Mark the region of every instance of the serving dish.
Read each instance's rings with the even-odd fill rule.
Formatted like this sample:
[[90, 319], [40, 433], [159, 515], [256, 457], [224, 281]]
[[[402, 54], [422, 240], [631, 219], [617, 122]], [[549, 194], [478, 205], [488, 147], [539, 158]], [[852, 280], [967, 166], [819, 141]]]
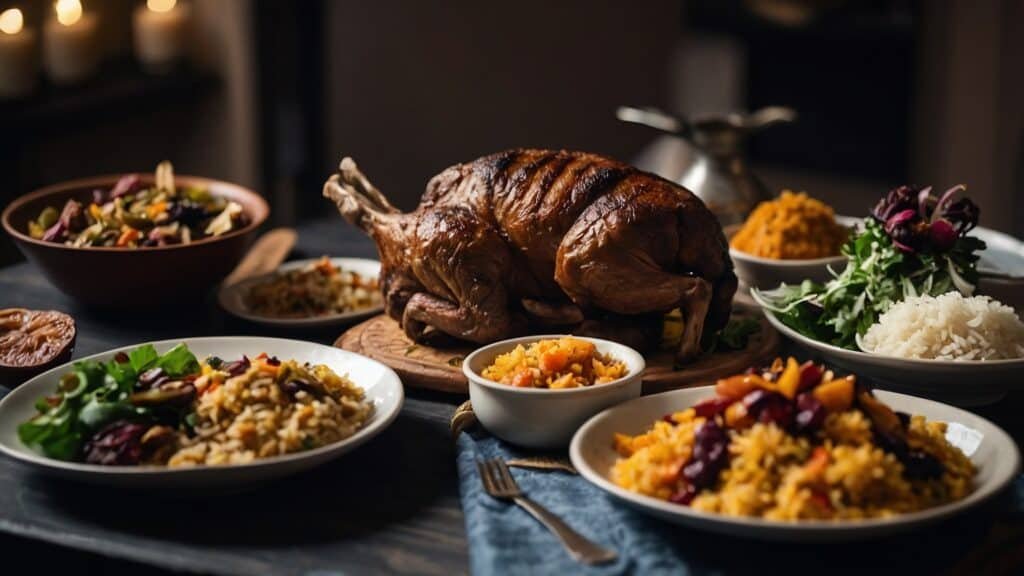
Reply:
[[846, 349], [809, 338], [786, 325], [771, 312], [764, 309], [765, 315], [774, 328], [786, 337], [805, 349], [818, 354], [828, 362], [870, 379], [882, 387], [932, 398], [960, 406], [974, 406], [990, 404], [1002, 398], [1008, 391], [1024, 389], [1024, 359], [975, 361], [959, 361], [899, 358]]
[[[282, 265], [274, 272], [244, 279], [229, 285], [223, 285], [218, 292], [218, 301], [225, 310], [235, 316], [256, 323], [281, 327], [309, 328], [348, 325], [380, 313], [383, 309], [383, 304], [342, 313], [302, 318], [286, 318], [261, 315], [251, 310], [246, 303], [246, 298], [250, 290], [255, 286], [273, 279], [278, 275], [293, 270], [301, 269], [316, 263], [320, 259], [309, 259], [288, 262]], [[331, 264], [346, 271], [351, 271], [368, 278], [377, 278], [380, 273], [381, 264], [377, 260], [358, 258], [334, 257], [330, 259]]]
[[[262, 459], [243, 464], [170, 468], [159, 466], [105, 466], [64, 461], [45, 457], [26, 447], [18, 438], [17, 427], [36, 413], [34, 406], [37, 399], [53, 392], [57, 379], [70, 369], [68, 364], [50, 370], [30, 380], [0, 401], [0, 452], [42, 472], [89, 483], [147, 489], [158, 488], [181, 490], [213, 487], [236, 488], [289, 475], [317, 466], [342, 455], [380, 433], [397, 417], [404, 398], [401, 382], [392, 370], [377, 362], [353, 353], [326, 346], [293, 340], [256, 337], [209, 337], [170, 340], [152, 343], [161, 352], [183, 342], [198, 357], [214, 355], [227, 358], [236, 358], [259, 350], [273, 356], [326, 365], [339, 374], [346, 374], [365, 391], [366, 398], [373, 404], [373, 411], [366, 422], [355, 434], [337, 442], [305, 451]], [[120, 352], [132, 351], [137, 346], [128, 346], [83, 358], [108, 361]]]
[[876, 390], [877, 398], [897, 410], [948, 423], [946, 439], [963, 451], [977, 468], [974, 491], [963, 500], [929, 509], [888, 518], [841, 522], [817, 521], [786, 522], [703, 513], [689, 508], [625, 490], [610, 481], [609, 472], [618, 456], [612, 441], [615, 433], [639, 434], [667, 413], [683, 410], [706, 398], [714, 396], [714, 386], [673, 391], [639, 398], [604, 411], [585, 422], [573, 437], [570, 447], [570, 459], [582, 476], [612, 497], [640, 511], [667, 521], [702, 530], [766, 540], [811, 541], [830, 541], [875, 538], [920, 527], [966, 511], [977, 506], [996, 494], [1010, 482], [1020, 469], [1020, 455], [1014, 442], [1007, 433], [985, 419], [954, 407], [916, 397]]
[[641, 355], [629, 347], [606, 340], [572, 336], [595, 344], [598, 352], [608, 355], [625, 364], [627, 371], [625, 376], [611, 382], [584, 387], [562, 389], [520, 388], [492, 381], [481, 376], [482, 371], [499, 355], [509, 352], [519, 345], [526, 345], [540, 340], [561, 338], [566, 335], [536, 335], [501, 341], [478, 349], [466, 357], [462, 364], [462, 369], [469, 383], [469, 393], [475, 414], [482, 425], [495, 436], [517, 445], [533, 448], [564, 448], [576, 430], [586, 419], [605, 408], [640, 396], [645, 362]]
[[[254, 191], [232, 183], [194, 176], [176, 176], [175, 180], [179, 186], [202, 188], [241, 205], [248, 221], [246, 225], [219, 236], [204, 238], [188, 244], [131, 248], [103, 247], [76, 247], [32, 238], [27, 232], [29, 223], [47, 206], [62, 206], [69, 198], [86, 199], [94, 189], [110, 189], [120, 180], [120, 175], [107, 175], [69, 181], [46, 187], [22, 196], [9, 204], [0, 217], [0, 223], [26, 257], [41, 269], [44, 275], [62, 292], [87, 305], [110, 308], [126, 308], [159, 307], [172, 300], [199, 296], [227, 275], [244, 255], [247, 244], [270, 213], [266, 201]], [[139, 174], [142, 185], [153, 186], [155, 179], [154, 174]]]
[[[830, 268], [838, 273], [846, 266], [847, 258], [843, 255], [812, 259], [773, 259], [756, 256], [730, 247], [729, 252], [737, 276], [741, 283], [749, 287], [772, 288], [782, 283], [791, 284], [798, 284], [807, 278], [822, 283], [831, 277]], [[853, 217], [836, 215], [836, 222], [848, 228], [854, 228], [860, 224], [861, 219]], [[734, 224], [724, 229], [727, 239], [731, 239], [743, 224]]]

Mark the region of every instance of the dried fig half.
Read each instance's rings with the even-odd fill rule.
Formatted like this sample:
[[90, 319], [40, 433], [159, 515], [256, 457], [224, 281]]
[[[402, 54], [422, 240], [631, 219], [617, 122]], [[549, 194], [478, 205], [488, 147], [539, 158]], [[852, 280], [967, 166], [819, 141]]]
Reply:
[[71, 316], [57, 311], [41, 311], [18, 308], [0, 309], [0, 385], [11, 387], [18, 385], [37, 373], [70, 359], [76, 336], [75, 322]]

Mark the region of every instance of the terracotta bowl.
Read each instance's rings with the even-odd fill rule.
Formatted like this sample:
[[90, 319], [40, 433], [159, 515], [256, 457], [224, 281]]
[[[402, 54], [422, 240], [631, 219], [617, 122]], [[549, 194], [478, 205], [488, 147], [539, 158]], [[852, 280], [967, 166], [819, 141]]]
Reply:
[[[73, 198], [88, 201], [93, 189], [110, 189], [121, 175], [108, 175], [70, 181], [46, 187], [18, 198], [4, 209], [0, 222], [25, 256], [36, 265], [55, 286], [70, 297], [89, 306], [123, 308], [166, 307], [201, 295], [231, 272], [243, 256], [255, 232], [269, 215], [269, 207], [262, 197], [247, 188], [226, 182], [199, 177], [175, 175], [177, 185], [204, 187], [214, 194], [234, 201], [241, 205], [250, 221], [246, 226], [223, 235], [199, 240], [186, 245], [131, 248], [97, 247], [75, 247], [33, 239], [27, 233], [29, 221], [37, 217], [43, 208], [53, 205], [59, 212], [67, 200]], [[152, 174], [142, 174], [143, 185], [152, 185], [154, 178]]]

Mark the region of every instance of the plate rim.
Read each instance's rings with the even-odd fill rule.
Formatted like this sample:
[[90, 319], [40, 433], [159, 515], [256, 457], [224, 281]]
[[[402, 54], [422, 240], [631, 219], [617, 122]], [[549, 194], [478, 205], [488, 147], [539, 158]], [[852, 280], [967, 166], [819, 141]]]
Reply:
[[910, 399], [965, 413], [985, 423], [1011, 448], [1012, 463], [1004, 477], [995, 478], [989, 485], [977, 488], [961, 500], [922, 510], [886, 518], [877, 518], [852, 521], [806, 520], [795, 522], [749, 517], [736, 517], [697, 511], [685, 506], [680, 506], [621, 488], [602, 476], [582, 455], [582, 445], [592, 429], [616, 411], [624, 410], [633, 403], [650, 402], [649, 398], [706, 393], [713, 393], [714, 385], [674, 390], [637, 398], [606, 409], [587, 420], [575, 433], [570, 444], [570, 460], [582, 477], [606, 494], [649, 515], [672, 522], [681, 523], [699, 530], [723, 532], [743, 530], [745, 534], [767, 538], [809, 535], [864, 536], [888, 530], [896, 530], [941, 520], [973, 509], [1001, 493], [1021, 471], [1021, 452], [1014, 439], [1002, 428], [984, 417], [952, 405], [911, 395], [885, 390], [875, 390], [878, 394]]
[[[40, 374], [13, 389], [0, 400], [0, 422], [13, 402], [12, 398], [29, 394], [29, 384], [51, 378], [79, 361], [111, 357], [119, 352], [127, 351], [149, 343], [156, 347], [203, 341], [229, 340], [250, 341], [271, 341], [317, 347], [355, 357], [382, 367], [393, 388], [389, 393], [396, 394], [393, 409], [356, 431], [353, 435], [335, 442], [309, 450], [259, 459], [247, 463], [173, 468], [162, 466], [107, 466], [57, 460], [37, 453], [26, 447], [28, 451], [22, 451], [7, 445], [0, 436], [0, 453], [14, 460], [30, 466], [49, 469], [61, 472], [92, 476], [97, 478], [110, 476], [151, 478], [160, 477], [183, 477], [223, 473], [232, 471], [274, 468], [322, 456], [326, 459], [337, 457], [371, 439], [390, 427], [401, 412], [405, 400], [404, 387], [399, 377], [392, 369], [377, 361], [357, 353], [317, 343], [293, 339], [257, 336], [205, 336], [192, 338], [188, 337], [142, 342], [112, 349], [69, 361]], [[19, 423], [14, 423], [15, 430]]]
[[[349, 322], [375, 315], [383, 311], [383, 304], [349, 312], [305, 318], [281, 318], [254, 314], [243, 306], [239, 305], [241, 301], [239, 291], [257, 282], [270, 279], [282, 272], [305, 266], [320, 260], [320, 257], [286, 261], [270, 272], [242, 279], [230, 284], [222, 284], [217, 291], [217, 299], [221, 309], [231, 315], [253, 323], [281, 327], [306, 327], [327, 326]], [[379, 271], [382, 266], [381, 261], [371, 258], [332, 256], [328, 257], [333, 264], [343, 267], [346, 263], [375, 264]]]
[[[1005, 370], [1016, 368], [1024, 370], [1024, 358], [989, 360], [948, 360], [913, 358], [905, 358], [869, 353], [859, 350], [850, 350], [814, 339], [800, 333], [783, 322], [771, 310], [761, 307], [762, 311], [775, 329], [795, 342], [835, 356], [847, 356], [859, 362], [870, 365], [892, 367], [891, 364], [904, 364], [903, 369], [948, 370], [962, 371], [982, 369], [986, 371]], [[1015, 389], [1012, 385], [1006, 389]]]

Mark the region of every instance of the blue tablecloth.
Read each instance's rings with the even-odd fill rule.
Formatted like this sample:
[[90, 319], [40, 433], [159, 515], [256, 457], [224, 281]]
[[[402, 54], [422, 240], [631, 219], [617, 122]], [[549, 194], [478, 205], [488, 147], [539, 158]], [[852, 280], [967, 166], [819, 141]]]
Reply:
[[968, 574], [1024, 572], [1024, 475], [1018, 478], [1011, 490], [973, 512], [916, 533], [863, 543], [805, 544], [768, 543], [700, 532], [661, 522], [617, 503], [579, 476], [564, 472], [511, 469], [525, 494], [561, 517], [578, 532], [618, 553], [617, 562], [589, 568], [574, 561], [551, 533], [516, 505], [489, 497], [483, 489], [475, 464], [476, 460], [499, 457], [507, 459], [529, 455], [482, 433], [463, 434], [458, 439], [458, 468], [473, 574], [665, 574], [694, 575], [783, 571], [787, 574], [815, 573], [826, 567], [829, 573], [945, 573]]

